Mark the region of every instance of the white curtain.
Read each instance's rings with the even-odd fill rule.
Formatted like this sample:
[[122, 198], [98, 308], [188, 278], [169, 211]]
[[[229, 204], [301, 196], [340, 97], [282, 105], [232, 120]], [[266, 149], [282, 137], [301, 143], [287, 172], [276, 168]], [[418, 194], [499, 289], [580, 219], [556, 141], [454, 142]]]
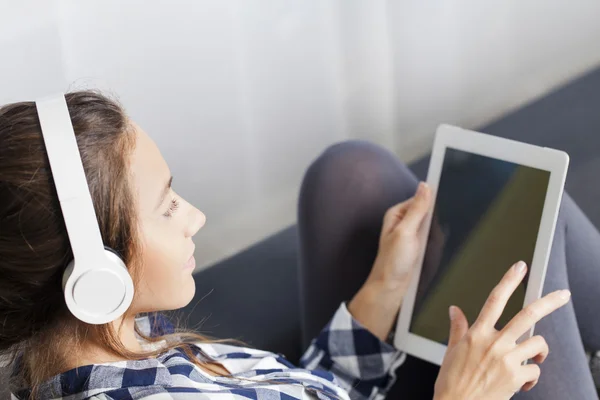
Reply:
[[386, 0], [190, 0], [186, 1], [48, 0], [14, 2], [0, 0], [0, 103], [29, 99], [54, 92], [95, 87], [117, 94], [133, 118], [156, 140], [173, 172], [175, 189], [206, 213], [208, 223], [196, 238], [199, 269], [227, 256], [294, 222], [297, 191], [304, 169], [328, 144], [351, 138], [369, 139], [393, 150], [407, 162], [428, 152], [436, 125], [442, 121], [474, 128], [600, 63], [600, 2], [593, 0], [547, 0], [484, 2], [473, 0]]

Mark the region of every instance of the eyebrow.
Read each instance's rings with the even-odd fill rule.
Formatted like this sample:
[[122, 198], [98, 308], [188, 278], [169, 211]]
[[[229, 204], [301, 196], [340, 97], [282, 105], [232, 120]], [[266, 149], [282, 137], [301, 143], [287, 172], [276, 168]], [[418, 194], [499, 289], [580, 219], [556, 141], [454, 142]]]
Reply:
[[156, 207], [157, 208], [161, 206], [159, 205], [162, 205], [165, 199], [165, 198], [169, 192], [172, 184], [173, 178], [172, 176], [171, 176], [164, 188], [160, 196], [159, 202]]

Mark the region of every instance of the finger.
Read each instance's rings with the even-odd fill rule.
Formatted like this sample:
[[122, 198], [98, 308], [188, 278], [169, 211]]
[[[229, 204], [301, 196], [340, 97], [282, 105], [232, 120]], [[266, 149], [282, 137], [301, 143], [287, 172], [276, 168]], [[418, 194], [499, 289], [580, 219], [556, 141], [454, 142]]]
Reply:
[[536, 364], [527, 364], [520, 367], [518, 374], [518, 378], [520, 381], [519, 387], [523, 388], [522, 391], [527, 386], [531, 386], [531, 389], [538, 382], [541, 372], [540, 367]]
[[567, 290], [559, 290], [549, 294], [542, 298], [537, 300], [520, 311], [505, 327], [502, 331], [502, 335], [512, 342], [515, 341], [526, 332], [536, 323], [544, 317], [568, 303], [571, 293]]
[[486, 301], [481, 311], [475, 324], [494, 327], [501, 316], [511, 295], [512, 295], [524, 277], [527, 266], [523, 261], [519, 261], [509, 269], [496, 287], [492, 291]]
[[537, 385], [538, 381], [539, 380], [537, 380], [533, 382], [529, 382], [524, 385], [523, 386], [521, 390], [527, 392], [525, 391], [529, 391], [535, 387]]
[[408, 208], [404, 217], [399, 226], [405, 231], [409, 233], [416, 233], [429, 210], [431, 199], [431, 194], [428, 185], [423, 182], [421, 182], [412, 203]]
[[545, 355], [539, 354], [531, 358], [532, 361], [536, 364], [542, 364], [546, 359], [548, 355], [548, 354]]
[[514, 351], [516, 358], [520, 361], [524, 361], [532, 359], [538, 364], [543, 363], [546, 359], [549, 353], [549, 347], [546, 341], [542, 336], [537, 335], [528, 339], [516, 346]]
[[450, 314], [450, 333], [448, 345], [448, 351], [452, 349], [464, 336], [467, 332], [469, 328], [467, 319], [464, 314], [460, 308], [455, 306], [451, 306], [449, 310]]
[[404, 218], [406, 211], [412, 203], [413, 199], [412, 198], [405, 201], [397, 204], [387, 210], [384, 216], [383, 224], [382, 229], [382, 233], [386, 234], [392, 231], [400, 221]]

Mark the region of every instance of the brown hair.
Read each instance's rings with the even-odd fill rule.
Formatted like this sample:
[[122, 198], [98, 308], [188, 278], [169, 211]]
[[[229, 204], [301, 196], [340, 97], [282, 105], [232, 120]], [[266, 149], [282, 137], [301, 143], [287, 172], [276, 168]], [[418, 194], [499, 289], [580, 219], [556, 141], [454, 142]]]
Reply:
[[[69, 313], [64, 300], [61, 284], [63, 272], [67, 263], [73, 257], [47, 157], [34, 102], [21, 102], [0, 107], [0, 277], [0, 354], [10, 356], [12, 365], [19, 359], [18, 375], [11, 380], [13, 389], [30, 388], [34, 399], [39, 385], [52, 376], [64, 372], [67, 367], [60, 353], [66, 349], [76, 352], [87, 339], [94, 338], [106, 349], [119, 357], [132, 360], [153, 357], [167, 350], [180, 347], [196, 365], [212, 371], [211, 366], [195, 357], [189, 342], [209, 340], [204, 336], [177, 328], [174, 334], [151, 337], [145, 335], [136, 328], [137, 334], [149, 342], [166, 340], [167, 346], [157, 350], [140, 353], [130, 351], [123, 345], [111, 324], [89, 325], [78, 320]], [[126, 114], [117, 102], [97, 92], [83, 91], [67, 94], [66, 98], [104, 244], [116, 250], [123, 258], [136, 285], [142, 273], [134, 193], [130, 186], [128, 159], [135, 145], [135, 134]]]

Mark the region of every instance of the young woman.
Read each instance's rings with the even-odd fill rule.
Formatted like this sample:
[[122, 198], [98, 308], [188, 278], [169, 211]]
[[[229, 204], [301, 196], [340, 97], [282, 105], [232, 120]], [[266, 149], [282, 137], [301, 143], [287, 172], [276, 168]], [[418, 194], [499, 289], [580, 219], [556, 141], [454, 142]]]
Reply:
[[[0, 110], [0, 351], [12, 355], [11, 391], [16, 398], [174, 399], [221, 398], [292, 399], [313, 398], [383, 398], [394, 381], [394, 372], [404, 357], [385, 341], [391, 330], [416, 260], [419, 245], [418, 232], [432, 200], [427, 185], [420, 185], [415, 197], [413, 181], [403, 185], [403, 198], [383, 215], [375, 208], [356, 214], [380, 225], [376, 258], [364, 283], [348, 303], [342, 303], [321, 333], [314, 340], [297, 368], [279, 355], [207, 339], [196, 333], [177, 329], [158, 312], [184, 307], [194, 296], [192, 236], [203, 226], [206, 217], [172, 190], [170, 171], [155, 144], [142, 129], [129, 119], [118, 104], [96, 92], [77, 92], [66, 95], [67, 102], [104, 243], [122, 255], [133, 278], [136, 291], [132, 306], [122, 318], [105, 325], [88, 325], [71, 316], [65, 304], [60, 281], [66, 264], [73, 258], [48, 162], [34, 102], [11, 103]], [[530, 358], [540, 365], [548, 355], [548, 344], [538, 335], [518, 345], [514, 341], [538, 321], [569, 302], [570, 294], [565, 284], [520, 312], [501, 332], [493, 328], [510, 296], [524, 276], [527, 267], [520, 262], [511, 267], [490, 296], [475, 324], [469, 328], [464, 314], [457, 308], [450, 309], [452, 324], [449, 349], [435, 385], [435, 399], [508, 399], [519, 390], [530, 391], [540, 379], [539, 365], [521, 363]], [[336, 180], [331, 168], [322, 168], [361, 154], [376, 154], [370, 144], [352, 143], [346, 148], [337, 146], [332, 157], [321, 157], [306, 176], [300, 208], [302, 232], [310, 232], [306, 225], [315, 192], [327, 198], [327, 183]], [[324, 257], [327, 252], [304, 239], [304, 260]], [[351, 178], [356, 181], [367, 178], [359, 173]], [[362, 197], [367, 198], [368, 184]]]

